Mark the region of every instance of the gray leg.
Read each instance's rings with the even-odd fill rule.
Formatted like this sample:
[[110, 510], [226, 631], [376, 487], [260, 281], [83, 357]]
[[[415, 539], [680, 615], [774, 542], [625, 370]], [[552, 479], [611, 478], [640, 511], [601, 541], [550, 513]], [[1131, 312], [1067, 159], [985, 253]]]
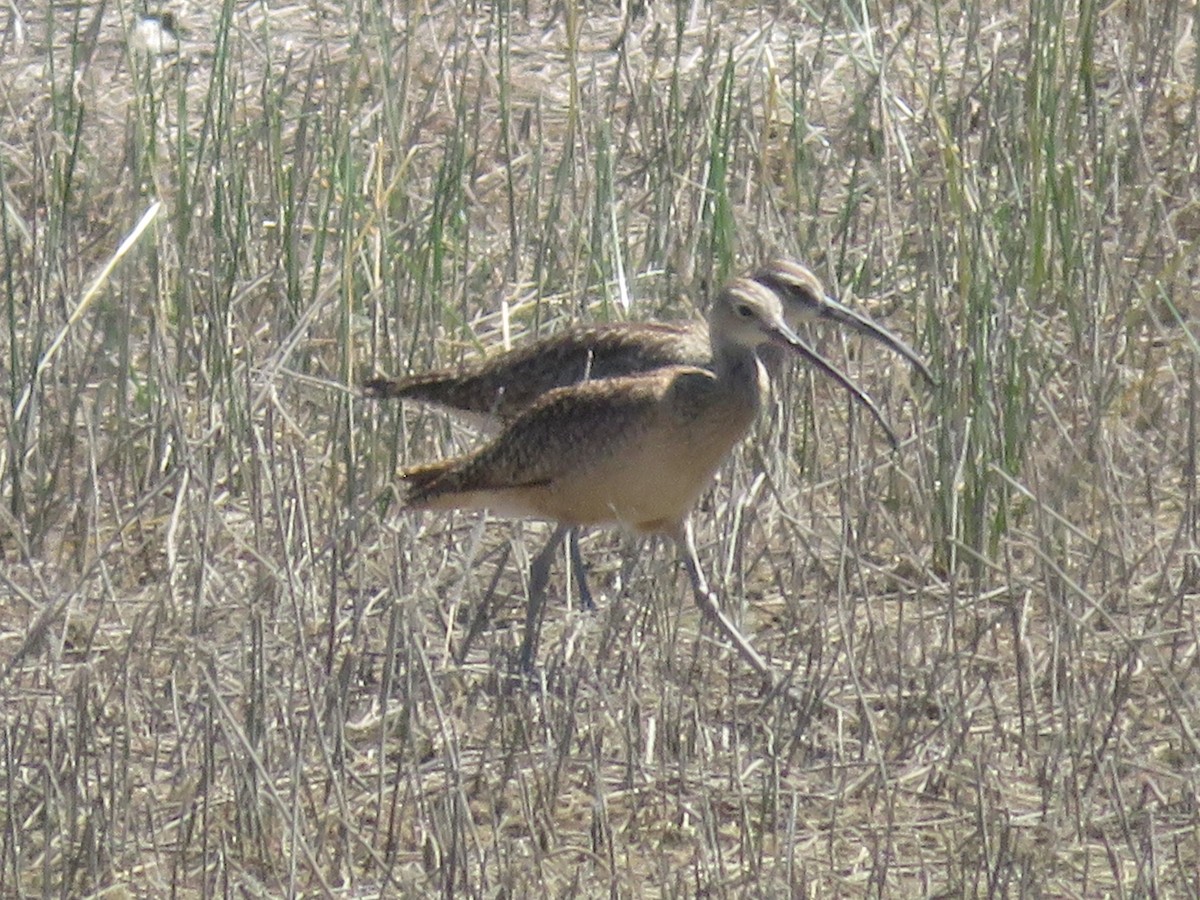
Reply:
[[471, 621], [460, 648], [456, 655], [456, 660], [460, 665], [464, 663], [469, 652], [472, 643], [484, 627], [489, 618], [493, 599], [504, 568], [512, 551], [512, 544], [508, 542], [505, 546], [490, 583]]
[[710, 620], [749, 665], [765, 679], [770, 687], [774, 688], [776, 681], [772, 667], [754, 648], [733, 622], [729, 620], [718, 605], [715, 597], [710, 591], [698, 561], [691, 521], [686, 519], [676, 537], [684, 564], [692, 584], [696, 602], [703, 615]]
[[558, 524], [546, 544], [533, 560], [530, 567], [530, 593], [523, 641], [518, 660], [520, 668], [524, 671], [531, 671], [536, 653], [549, 578], [549, 572], [556, 550], [563, 540], [572, 530], [568, 525]]
[[586, 612], [596, 608], [587, 580], [587, 573], [579, 543], [579, 528], [571, 528], [567, 535], [570, 562], [579, 594], [580, 608]]

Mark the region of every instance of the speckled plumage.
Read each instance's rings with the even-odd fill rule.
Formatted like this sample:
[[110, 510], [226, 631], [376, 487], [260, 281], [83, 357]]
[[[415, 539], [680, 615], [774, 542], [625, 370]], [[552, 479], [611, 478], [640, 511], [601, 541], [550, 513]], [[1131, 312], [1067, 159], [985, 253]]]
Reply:
[[[672, 365], [710, 366], [712, 350], [707, 328], [701, 323], [620, 323], [569, 330], [456, 369], [447, 369], [396, 378], [376, 377], [364, 382], [364, 392], [369, 398], [399, 398], [429, 403], [493, 421], [510, 422], [549, 390], [580, 382], [633, 375]], [[865, 316], [828, 297], [816, 276], [803, 265], [788, 259], [775, 259], [758, 268], [750, 278], [779, 296], [785, 321], [793, 328], [806, 321], [827, 320], [851, 327], [860, 334], [881, 343], [906, 357], [923, 377], [932, 383], [932, 377], [919, 356], [897, 337]], [[763, 358], [772, 372], [779, 365], [771, 348], [764, 348]], [[832, 365], [820, 359], [818, 366], [828, 373]]]
[[669, 366], [636, 376], [596, 380], [557, 388], [544, 395], [485, 446], [464, 458], [405, 471], [409, 505], [425, 509], [486, 508], [508, 515], [546, 518], [573, 525], [617, 522], [638, 530], [677, 533], [680, 523], [733, 445], [747, 432], [758, 411], [767, 381], [754, 352], [759, 344], [775, 341], [803, 349], [785, 325], [777, 296], [754, 281], [736, 278], [716, 299], [711, 316], [711, 368]]
[[457, 370], [447, 369], [394, 379], [378, 378], [365, 382], [364, 389], [370, 397], [411, 399], [510, 422], [549, 390], [587, 380], [598, 380], [644, 372], [670, 365], [707, 365], [711, 355], [707, 331], [701, 325], [631, 324], [605, 325], [569, 330], [488, 358]]
[[[558, 523], [550, 548], [572, 525], [618, 523], [640, 531], [670, 534], [679, 544], [698, 607], [769, 684], [776, 684], [772, 669], [721, 610], [707, 588], [687, 524], [687, 514], [732, 446], [745, 435], [757, 414], [767, 381], [755, 351], [761, 344], [774, 343], [813, 358], [816, 354], [787, 327], [777, 295], [754, 280], [734, 279], [715, 300], [710, 315], [711, 367], [671, 366], [634, 376], [583, 382], [551, 390], [510, 423], [492, 441], [468, 456], [405, 470], [406, 504], [419, 509], [489, 509], [502, 514], [552, 519]], [[535, 561], [522, 664], [531, 664], [544, 589], [549, 547]]]
[[618, 522], [638, 531], [674, 531], [731, 447], [753, 423], [762, 389], [757, 383], [728, 385], [706, 368], [671, 366], [637, 376], [587, 382], [551, 390], [482, 450], [464, 459], [405, 471], [408, 504], [428, 509], [486, 507], [507, 515], [547, 518], [575, 526]]

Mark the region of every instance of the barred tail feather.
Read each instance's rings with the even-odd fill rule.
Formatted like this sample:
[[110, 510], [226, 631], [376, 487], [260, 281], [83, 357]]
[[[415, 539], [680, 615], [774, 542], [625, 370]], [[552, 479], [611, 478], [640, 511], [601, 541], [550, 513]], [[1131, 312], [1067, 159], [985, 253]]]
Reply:
[[404, 503], [406, 507], [418, 509], [437, 508], [436, 500], [448, 485], [439, 484], [458, 462], [457, 460], [446, 460], [438, 462], [417, 466], [405, 470], [401, 473], [404, 489]]
[[377, 377], [366, 380], [362, 385], [363, 396], [373, 399], [383, 399], [395, 396], [393, 392], [398, 382], [392, 379], [381, 377]]
[[493, 384], [479, 377], [465, 377], [443, 370], [397, 378], [377, 377], [364, 381], [362, 385], [363, 396], [369, 399], [400, 399], [430, 404], [452, 412], [478, 426], [485, 427], [494, 426], [496, 418], [508, 419], [531, 402], [536, 394], [519, 393], [512, 399], [507, 398], [507, 385]]
[[394, 378], [384, 377], [374, 377], [363, 382], [362, 387], [364, 396], [371, 399], [381, 399], [419, 397], [420, 389], [430, 380], [428, 376]]

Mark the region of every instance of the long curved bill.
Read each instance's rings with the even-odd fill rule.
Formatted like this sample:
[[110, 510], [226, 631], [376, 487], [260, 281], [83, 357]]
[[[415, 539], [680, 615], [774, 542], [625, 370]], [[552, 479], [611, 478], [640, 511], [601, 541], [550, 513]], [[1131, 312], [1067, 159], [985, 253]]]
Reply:
[[935, 379], [925, 363], [917, 353], [897, 336], [864, 314], [852, 309], [826, 294], [818, 279], [806, 268], [790, 260], [777, 260], [759, 269], [752, 278], [777, 294], [783, 303], [788, 322], [811, 320], [825, 320], [847, 327], [859, 334], [875, 341], [903, 356], [930, 385], [935, 385]]
[[769, 336], [772, 343], [799, 354], [808, 360], [826, 375], [839, 383], [860, 403], [867, 408], [886, 434], [894, 451], [899, 447], [899, 439], [872, 398], [864, 391], [845, 373], [825, 358], [784, 323], [779, 321]]

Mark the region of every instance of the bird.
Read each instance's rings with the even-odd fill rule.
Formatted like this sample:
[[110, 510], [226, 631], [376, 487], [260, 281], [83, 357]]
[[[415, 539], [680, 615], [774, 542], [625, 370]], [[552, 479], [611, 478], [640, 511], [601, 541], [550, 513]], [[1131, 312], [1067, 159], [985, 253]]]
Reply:
[[[465, 414], [486, 427], [513, 419], [549, 390], [588, 379], [595, 380], [639, 373], [670, 365], [708, 366], [712, 356], [708, 331], [703, 323], [664, 323], [636, 322], [604, 324], [570, 329], [456, 369], [448, 368], [395, 378], [379, 376], [368, 379], [362, 386], [367, 398], [415, 400]], [[780, 294], [785, 317], [791, 327], [822, 319], [846, 326], [898, 352], [912, 363], [922, 378], [932, 385], [934, 378], [919, 356], [895, 334], [827, 295], [819, 279], [807, 267], [788, 259], [774, 259], [758, 269], [749, 277]], [[819, 356], [813, 360], [827, 374], [832, 365]], [[895, 437], [878, 415], [891, 441]]]
[[[708, 366], [713, 359], [709, 331], [704, 323], [633, 322], [595, 325], [567, 330], [459, 368], [447, 368], [395, 378], [376, 375], [362, 384], [366, 398], [412, 400], [447, 409], [490, 430], [513, 420], [550, 390], [575, 383], [637, 374], [672, 365]], [[805, 265], [787, 258], [775, 258], [757, 268], [749, 278], [774, 291], [781, 298], [784, 317], [791, 327], [818, 320], [833, 321], [886, 346], [906, 358], [925, 381], [933, 385], [934, 378], [918, 354], [894, 334], [866, 316], [828, 296], [819, 278]], [[595, 608], [575, 529], [556, 529], [531, 565], [531, 586], [548, 578], [548, 569], [559, 543], [565, 538], [582, 608]], [[814, 352], [810, 357], [820, 369], [844, 384], [845, 380], [832, 364]], [[895, 447], [896, 437], [868, 398], [864, 401]], [[770, 348], [761, 348], [771, 371], [779, 367]]]
[[[778, 684], [771, 667], [720, 608], [705, 579], [695, 549], [689, 513], [723, 461], [754, 423], [769, 383], [755, 351], [768, 344], [802, 356], [837, 380], [883, 422], [867, 394], [797, 335], [785, 321], [782, 301], [775, 291], [750, 278], [734, 278], [716, 297], [710, 309], [708, 366], [669, 365], [636, 374], [581, 381], [548, 390], [504, 426], [494, 438], [470, 454], [401, 470], [404, 505], [411, 510], [487, 510], [505, 516], [555, 521], [558, 541], [572, 527], [615, 524], [642, 534], [663, 534], [675, 540], [699, 609], [771, 688]], [[540, 571], [531, 583], [525, 635], [518, 660], [523, 669], [532, 665], [541, 606], [545, 597], [545, 575]]]
[[130, 40], [134, 49], [152, 56], [163, 56], [177, 53], [179, 49], [179, 33], [174, 13], [167, 11], [156, 14], [147, 14], [140, 16], [131, 30]]

